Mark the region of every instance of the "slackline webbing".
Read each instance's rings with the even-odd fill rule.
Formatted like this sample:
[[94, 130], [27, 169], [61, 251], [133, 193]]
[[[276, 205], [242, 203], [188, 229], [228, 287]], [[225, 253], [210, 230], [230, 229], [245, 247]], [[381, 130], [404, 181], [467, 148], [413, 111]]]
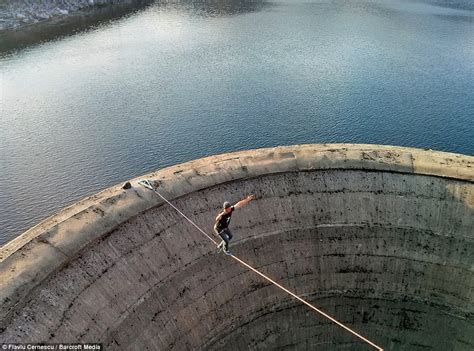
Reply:
[[[314, 306], [305, 300], [273, 280], [261, 272], [239, 258], [233, 254], [228, 255], [242, 265], [251, 270], [285, 292], [301, 302], [328, 319], [373, 347], [380, 351], [383, 351], [383, 349], [348, 327]], [[140, 184], [147, 188], [151, 190], [173, 208], [195, 227], [203, 234], [212, 242], [217, 246], [219, 245], [214, 239], [205, 232], [183, 213], [169, 201], [158, 192], [151, 184], [147, 179], [143, 181], [139, 181], [139, 185]]]

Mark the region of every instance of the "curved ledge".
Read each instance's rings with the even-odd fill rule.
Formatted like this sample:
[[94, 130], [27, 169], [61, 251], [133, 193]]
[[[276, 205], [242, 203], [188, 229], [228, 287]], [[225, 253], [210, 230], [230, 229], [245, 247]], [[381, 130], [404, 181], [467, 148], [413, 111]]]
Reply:
[[[474, 181], [474, 157], [456, 154], [391, 146], [343, 144], [311, 144], [261, 149], [224, 154], [208, 157], [167, 168], [131, 180], [132, 188], [124, 191], [120, 186], [114, 186], [69, 207], [40, 223], [0, 249], [0, 280], [4, 283], [0, 293], [1, 308], [0, 313], [0, 332], [6, 328], [15, 314], [27, 304], [27, 297], [52, 276], [80, 257], [83, 252], [108, 236], [112, 231], [145, 212], [159, 208], [164, 202], [148, 190], [137, 185], [138, 180], [145, 178], [154, 181], [167, 199], [173, 200], [220, 185], [280, 174], [304, 172], [332, 171], [336, 170], [391, 173], [437, 177], [457, 182], [453, 191], [442, 196], [455, 198], [467, 208], [474, 209], [473, 185]], [[460, 236], [470, 242], [474, 242], [474, 235], [468, 231], [472, 229], [471, 222], [462, 222]], [[200, 246], [200, 254], [212, 253], [212, 247]], [[356, 196], [365, 190], [356, 188]], [[389, 217], [383, 225], [391, 226]], [[418, 194], [411, 194], [415, 199]], [[425, 229], [430, 230], [428, 223]]]

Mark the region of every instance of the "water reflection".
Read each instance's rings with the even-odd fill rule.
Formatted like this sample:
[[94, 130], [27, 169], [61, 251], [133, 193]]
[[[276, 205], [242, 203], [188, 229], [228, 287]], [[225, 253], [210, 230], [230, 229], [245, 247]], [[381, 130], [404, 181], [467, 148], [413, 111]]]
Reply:
[[174, 1], [170, 2], [166, 1], [158, 1], [155, 5], [165, 8], [172, 8], [188, 12], [195, 16], [212, 17], [216, 17], [233, 16], [247, 13], [260, 11], [265, 7], [270, 5], [269, 1], [261, 0], [213, 0], [203, 1], [181, 0], [179, 1]]
[[[93, 29], [0, 59], [0, 121], [0, 184], [7, 184], [0, 192], [0, 245], [47, 216], [83, 197], [149, 171], [203, 156], [236, 150], [316, 142], [345, 142], [415, 146], [472, 154], [474, 97], [472, 64], [474, 49], [471, 23], [445, 15], [451, 8], [437, 6], [409, 7], [406, 0], [279, 0], [272, 3], [222, 0], [211, 2], [156, 3], [110, 24], [110, 17], [104, 16], [104, 25], [91, 24]], [[63, 29], [51, 23], [54, 35], [66, 36]]]
[[175, 10], [186, 13], [193, 16], [204, 17], [214, 17], [233, 16], [245, 13], [260, 11], [264, 7], [269, 5], [269, 2], [262, 0], [221, 0], [199, 1], [188, 0], [170, 1], [163, 1], [143, 0], [132, 4], [121, 4], [97, 8], [87, 11], [65, 17], [53, 19], [45, 22], [33, 24], [14, 29], [8, 29], [0, 31], [0, 57], [4, 57], [10, 54], [18, 51], [30, 46], [50, 41], [87, 30], [130, 15], [152, 5], [154, 8], [166, 10]]
[[24, 26], [14, 29], [7, 29], [0, 31], [0, 57], [36, 44], [54, 40], [92, 28], [101, 24], [116, 20], [149, 6], [153, 1], [142, 0], [133, 4], [120, 4], [111, 6], [97, 7], [92, 10], [83, 11], [63, 17], [51, 19], [44, 22], [37, 23]]
[[456, 1], [448, 3], [443, 3], [433, 0], [426, 1], [400, 2], [396, 1], [378, 4], [378, 8], [383, 12], [387, 12], [388, 16], [397, 15], [408, 14], [424, 16], [437, 16], [441, 18], [462, 21], [472, 22], [474, 18], [473, 16], [474, 4], [470, 6], [462, 1]]

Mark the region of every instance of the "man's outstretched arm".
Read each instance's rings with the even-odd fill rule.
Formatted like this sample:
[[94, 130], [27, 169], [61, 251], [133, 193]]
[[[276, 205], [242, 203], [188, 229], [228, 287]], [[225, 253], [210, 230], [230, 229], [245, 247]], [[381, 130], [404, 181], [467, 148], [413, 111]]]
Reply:
[[252, 200], [256, 197], [253, 195], [251, 195], [246, 198], [242, 200], [241, 200], [234, 205], [234, 208], [240, 208], [246, 205]]

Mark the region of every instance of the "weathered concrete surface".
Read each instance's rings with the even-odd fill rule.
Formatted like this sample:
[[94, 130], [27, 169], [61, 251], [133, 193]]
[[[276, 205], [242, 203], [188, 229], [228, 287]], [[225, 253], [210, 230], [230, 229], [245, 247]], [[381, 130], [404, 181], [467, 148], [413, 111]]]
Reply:
[[[246, 151], [209, 157], [168, 168], [139, 178], [153, 179], [160, 187], [160, 192], [210, 234], [215, 215], [224, 200], [236, 201], [250, 193], [256, 194], [257, 199], [234, 215], [231, 226], [234, 232], [233, 251], [242, 258], [388, 350], [473, 350], [474, 343], [474, 157], [430, 151], [386, 146], [337, 144], [333, 145], [305, 145]], [[113, 187], [68, 208], [38, 225], [0, 250], [1, 320], [0, 340], [15, 342], [100, 341], [110, 349], [160, 350], [213, 349], [328, 349], [371, 349], [225, 256], [218, 255], [207, 239], [149, 190], [138, 186], [135, 178], [129, 190]]]

